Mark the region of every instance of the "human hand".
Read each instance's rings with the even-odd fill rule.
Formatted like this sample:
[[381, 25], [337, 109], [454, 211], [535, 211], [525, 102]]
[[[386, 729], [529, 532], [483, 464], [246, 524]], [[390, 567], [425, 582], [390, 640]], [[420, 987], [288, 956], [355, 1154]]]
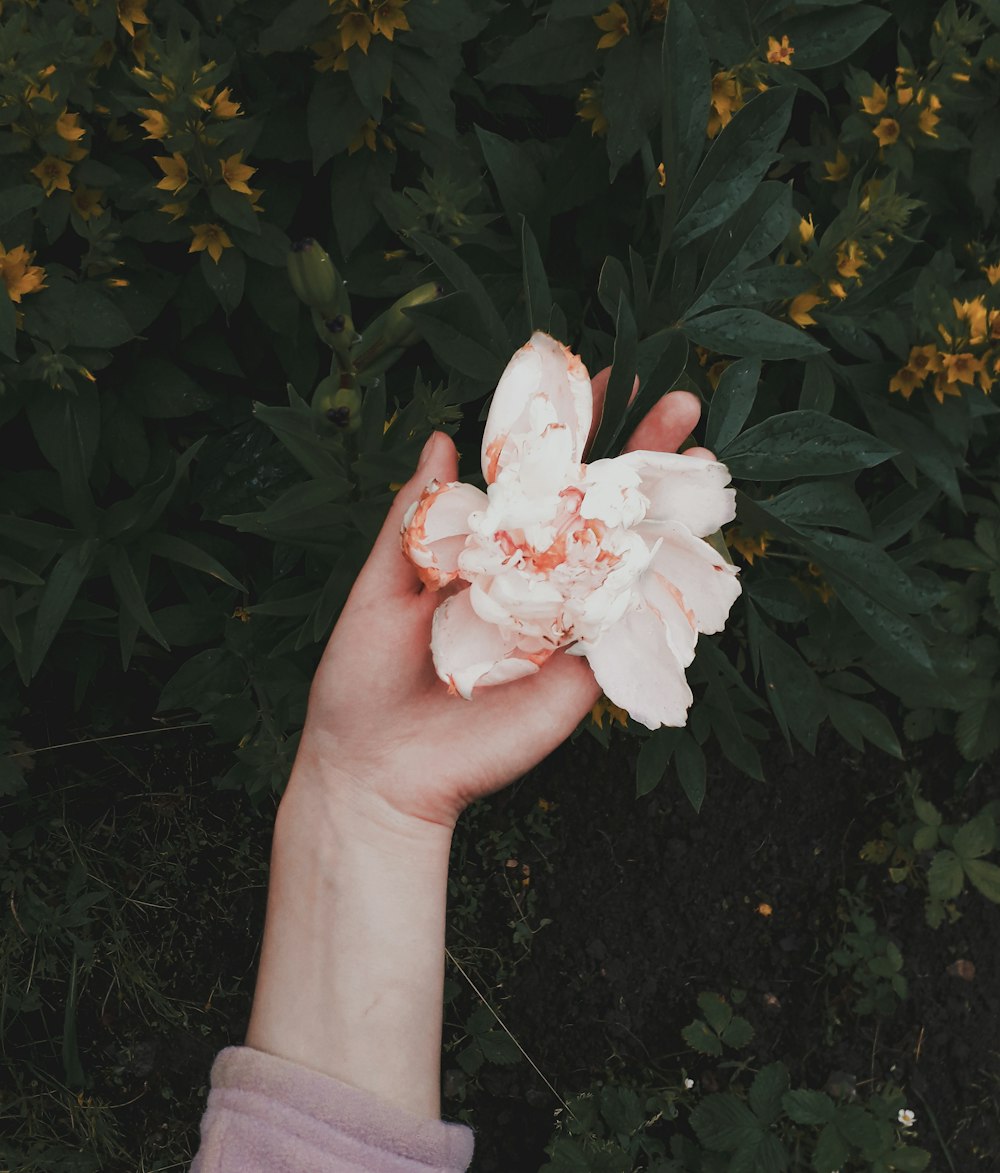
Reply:
[[[370, 555], [356, 581], [316, 671], [297, 764], [351, 806], [388, 821], [421, 820], [451, 829], [465, 806], [521, 777], [565, 740], [603, 693], [585, 659], [556, 652], [537, 674], [496, 687], [477, 689], [473, 703], [449, 694], [434, 668], [429, 650], [433, 611], [452, 590], [428, 591], [399, 547], [403, 515], [432, 478], [444, 483], [458, 480], [458, 455], [450, 436], [435, 432], [413, 477], [399, 490]], [[665, 395], [643, 419], [623, 449], [675, 452], [698, 422], [701, 407], [696, 395], [678, 390]], [[588, 450], [600, 425], [610, 368], [593, 377], [594, 417], [587, 443]], [[689, 448], [686, 455], [715, 459], [705, 448]]]

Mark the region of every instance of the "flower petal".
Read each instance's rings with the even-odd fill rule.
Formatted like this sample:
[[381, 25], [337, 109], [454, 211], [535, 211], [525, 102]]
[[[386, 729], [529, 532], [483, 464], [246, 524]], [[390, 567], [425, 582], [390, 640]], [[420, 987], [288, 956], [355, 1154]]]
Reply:
[[531, 432], [528, 413], [531, 399], [542, 396], [554, 409], [554, 422], [567, 425], [571, 432], [573, 460], [578, 463], [581, 459], [593, 417], [593, 394], [587, 369], [576, 354], [547, 334], [536, 330], [525, 345], [516, 352], [506, 367], [495, 390], [485, 425], [482, 447], [482, 469], [487, 484], [493, 483], [499, 470], [513, 458], [517, 437]]
[[720, 462], [679, 454], [639, 450], [616, 457], [634, 467], [641, 477], [640, 491], [650, 501], [645, 518], [661, 521], [677, 521], [683, 523], [696, 537], [704, 537], [716, 531], [735, 518], [735, 489], [726, 487], [730, 481], [730, 471]]
[[693, 696], [684, 676], [684, 670], [667, 641], [663, 622], [654, 611], [644, 605], [625, 614], [622, 620], [603, 635], [598, 644], [586, 653], [596, 679], [610, 701], [626, 710], [632, 719], [654, 731], [662, 725], [677, 727], [685, 725]]
[[432, 624], [431, 649], [435, 668], [439, 677], [449, 685], [449, 692], [471, 700], [474, 687], [502, 684], [537, 672], [549, 653], [541, 654], [528, 658], [518, 653], [496, 625], [482, 621], [472, 608], [468, 590], [463, 590], [444, 601], [434, 612]]
[[411, 505], [404, 516], [401, 533], [403, 552], [413, 563], [421, 580], [428, 589], [435, 590], [445, 586], [458, 576], [458, 558], [465, 546], [470, 529], [468, 516], [474, 511], [483, 509], [487, 503], [487, 495], [473, 485], [460, 482], [441, 483], [433, 479], [418, 500]]
[[655, 606], [655, 597], [662, 600], [664, 588], [654, 580], [647, 582], [651, 575], [660, 576], [680, 592], [684, 609], [692, 614], [699, 632], [713, 634], [722, 630], [733, 604], [741, 592], [737, 568], [728, 562], [707, 542], [692, 535], [685, 526], [677, 522], [657, 522], [645, 520], [636, 527], [637, 531], [651, 547], [658, 543], [642, 585], [648, 603]]

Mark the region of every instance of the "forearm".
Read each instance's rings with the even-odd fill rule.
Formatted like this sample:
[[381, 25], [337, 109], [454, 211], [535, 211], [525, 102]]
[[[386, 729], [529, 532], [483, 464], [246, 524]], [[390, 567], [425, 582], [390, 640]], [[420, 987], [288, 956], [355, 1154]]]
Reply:
[[380, 825], [338, 799], [335, 779], [319, 777], [314, 767], [297, 767], [279, 809], [273, 843], [266, 924], [247, 1045], [320, 1071], [427, 1118], [440, 1117], [440, 1072], [446, 908], [450, 831], [439, 826]]

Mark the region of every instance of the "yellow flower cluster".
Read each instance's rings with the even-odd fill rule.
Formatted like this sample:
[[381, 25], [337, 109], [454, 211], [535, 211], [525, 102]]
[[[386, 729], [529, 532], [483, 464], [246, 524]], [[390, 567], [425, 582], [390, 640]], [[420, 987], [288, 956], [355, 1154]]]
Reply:
[[615, 722], [627, 729], [628, 715], [626, 711], [608, 700], [607, 697], [602, 696], [594, 706], [590, 715], [594, 724], [603, 729], [603, 720], [606, 714], [610, 719], [609, 724], [609, 731]]
[[735, 525], [725, 532], [724, 537], [727, 546], [738, 551], [751, 567], [756, 557], [765, 557], [772, 535], [766, 531], [756, 534], [748, 534], [743, 532], [740, 526]]
[[[603, 35], [599, 39], [596, 47], [601, 50], [611, 48], [631, 34], [629, 16], [623, 5], [615, 0], [607, 9], [592, 18]], [[669, 0], [650, 0], [643, 15], [644, 23], [664, 23]]]
[[332, 16], [336, 21], [336, 30], [333, 35], [309, 45], [318, 58], [313, 66], [318, 72], [348, 70], [348, 50], [355, 46], [363, 53], [367, 55], [373, 37], [381, 36], [392, 42], [397, 31], [406, 31], [410, 29], [404, 7], [410, 0], [329, 0]]
[[22, 245], [17, 246], [8, 252], [0, 241], [0, 272], [7, 294], [11, 301], [20, 304], [23, 296], [40, 290], [47, 287], [44, 282], [45, 269], [31, 264], [35, 254]]
[[936, 128], [941, 119], [938, 112], [942, 107], [941, 99], [922, 84], [912, 70], [897, 65], [895, 87], [887, 88], [874, 81], [870, 92], [860, 96], [860, 111], [874, 120], [871, 131], [881, 150], [898, 142], [901, 137], [912, 146], [916, 135], [921, 134], [931, 138], [939, 138], [939, 133]]
[[1000, 373], [1000, 310], [988, 310], [981, 296], [971, 300], [952, 299], [954, 322], [948, 324], [938, 323], [937, 331], [947, 350], [941, 350], [936, 342], [912, 347], [907, 361], [890, 380], [889, 391], [900, 393], [907, 401], [915, 391], [931, 378], [931, 389], [937, 402], [943, 403], [946, 396], [961, 397], [963, 387], [977, 386], [988, 395]]

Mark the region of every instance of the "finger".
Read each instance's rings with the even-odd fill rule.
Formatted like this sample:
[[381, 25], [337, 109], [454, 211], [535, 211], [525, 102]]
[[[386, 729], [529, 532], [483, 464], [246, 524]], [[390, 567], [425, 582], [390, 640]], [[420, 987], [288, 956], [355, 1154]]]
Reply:
[[665, 394], [641, 421], [624, 446], [623, 452], [646, 450], [651, 451], [676, 452], [698, 423], [701, 413], [701, 404], [697, 396], [690, 392], [678, 390]]
[[447, 483], [458, 480], [458, 454], [453, 441], [446, 433], [435, 431], [422, 455], [423, 459], [409, 480], [398, 491], [368, 558], [355, 584], [355, 590], [375, 589], [381, 597], [398, 597], [420, 593], [422, 585], [414, 567], [402, 552], [400, 534], [404, 516], [410, 505], [417, 501], [431, 480]]
[[[605, 368], [593, 377], [591, 384], [594, 396], [593, 420], [584, 450], [583, 452], [588, 453], [601, 424], [606, 397], [607, 387], [611, 371], [611, 366]], [[629, 400], [629, 406], [634, 400], [639, 390], [639, 380], [637, 375], [634, 380], [633, 387]]]
[[710, 449], [702, 447], [691, 447], [684, 450], [684, 455], [700, 458], [712, 461], [716, 461], [717, 457]]

